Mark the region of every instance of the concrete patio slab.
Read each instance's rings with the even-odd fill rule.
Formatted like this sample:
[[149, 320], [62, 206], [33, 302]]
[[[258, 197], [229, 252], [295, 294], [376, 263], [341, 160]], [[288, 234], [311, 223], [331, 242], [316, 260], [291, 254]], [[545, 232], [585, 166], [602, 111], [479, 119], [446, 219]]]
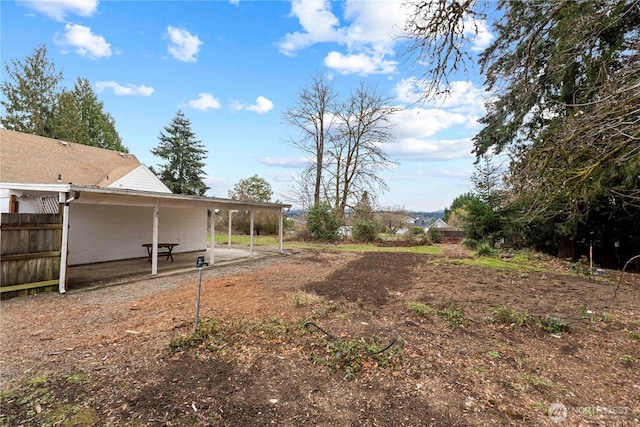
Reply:
[[[126, 283], [151, 277], [151, 265], [146, 256], [138, 258], [73, 266], [68, 269], [68, 291]], [[214, 252], [214, 258], [213, 265], [205, 268], [214, 268], [232, 263], [247, 262], [261, 258], [279, 255], [279, 251], [273, 248], [263, 247], [254, 248], [252, 258], [248, 247], [215, 247]], [[158, 259], [158, 275], [153, 277], [159, 277], [191, 271], [197, 271], [196, 260], [197, 256], [205, 256], [205, 261], [209, 261], [210, 248], [205, 251], [180, 253], [173, 253], [173, 262], [167, 260], [163, 257]]]

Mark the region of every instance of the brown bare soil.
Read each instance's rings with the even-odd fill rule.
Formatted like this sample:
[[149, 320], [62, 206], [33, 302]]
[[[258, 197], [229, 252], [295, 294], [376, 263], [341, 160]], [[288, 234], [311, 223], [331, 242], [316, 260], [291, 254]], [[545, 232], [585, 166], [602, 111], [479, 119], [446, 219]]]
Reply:
[[[640, 288], [637, 277], [626, 275], [613, 302], [619, 274], [611, 271], [608, 278], [575, 276], [561, 262], [537, 263], [541, 270], [489, 268], [467, 263], [472, 257], [458, 246], [450, 246], [442, 256], [387, 252], [358, 253], [296, 250], [289, 256], [203, 271], [200, 334], [193, 336], [197, 272], [92, 290], [16, 298], [1, 303], [0, 362], [2, 371], [0, 425], [121, 426], [367, 425], [374, 426], [595, 425], [638, 425], [640, 421]], [[539, 322], [550, 317], [556, 326], [570, 325], [568, 330], [546, 331]], [[521, 321], [500, 321], [496, 308], [521, 316]]]

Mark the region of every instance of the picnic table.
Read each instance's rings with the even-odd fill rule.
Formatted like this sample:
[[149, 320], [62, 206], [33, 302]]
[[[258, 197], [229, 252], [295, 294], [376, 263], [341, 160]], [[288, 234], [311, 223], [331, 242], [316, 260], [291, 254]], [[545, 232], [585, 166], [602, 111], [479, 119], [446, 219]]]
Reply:
[[[158, 256], [166, 256], [166, 260], [171, 260], [172, 263], [173, 261], [172, 251], [175, 246], [180, 245], [177, 243], [157, 243], [158, 251]], [[148, 253], [148, 262], [152, 262], [153, 248], [153, 243], [146, 243], [141, 245], [146, 248]], [[166, 249], [161, 252], [160, 249]]]

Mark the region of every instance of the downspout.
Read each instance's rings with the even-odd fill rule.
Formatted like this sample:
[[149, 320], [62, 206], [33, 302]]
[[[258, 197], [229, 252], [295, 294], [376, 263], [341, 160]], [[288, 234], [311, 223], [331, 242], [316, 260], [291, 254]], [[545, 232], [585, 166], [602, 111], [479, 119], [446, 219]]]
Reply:
[[67, 193], [59, 193], [59, 202], [64, 203], [63, 210], [62, 240], [61, 245], [60, 271], [59, 276], [59, 293], [64, 294], [67, 290], [67, 282], [68, 254], [69, 226], [69, 221], [70, 203], [80, 197], [80, 192], [75, 191], [73, 197], [67, 198], [69, 194]]

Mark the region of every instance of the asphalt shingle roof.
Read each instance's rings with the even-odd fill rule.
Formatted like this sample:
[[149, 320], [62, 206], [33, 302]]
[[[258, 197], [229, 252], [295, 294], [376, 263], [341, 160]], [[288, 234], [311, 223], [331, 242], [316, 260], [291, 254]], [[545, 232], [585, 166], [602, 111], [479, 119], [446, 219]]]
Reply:
[[140, 162], [134, 155], [110, 150], [23, 133], [0, 128], [0, 182], [25, 183], [56, 183], [60, 182], [105, 187], [140, 166]]

